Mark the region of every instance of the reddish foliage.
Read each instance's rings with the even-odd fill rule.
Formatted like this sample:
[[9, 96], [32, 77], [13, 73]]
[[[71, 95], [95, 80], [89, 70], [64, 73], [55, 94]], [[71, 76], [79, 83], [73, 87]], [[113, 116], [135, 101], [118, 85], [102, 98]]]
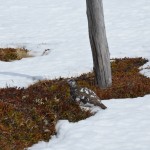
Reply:
[[[82, 110], [77, 104], [70, 100], [69, 88], [65, 79], [60, 78], [60, 79], [45, 81], [41, 81], [31, 86], [26, 89], [22, 88], [12, 88], [0, 89], [0, 145], [0, 149], [7, 150], [21, 150], [26, 147], [30, 146], [35, 143], [41, 140], [47, 141], [51, 136], [55, 134], [55, 128], [56, 122], [60, 119], [67, 119], [70, 121], [75, 122], [86, 118], [92, 115], [89, 111]], [[92, 73], [84, 74], [76, 78], [77, 81], [80, 86], [85, 86], [95, 91], [101, 99], [121, 98], [125, 98], [143, 96], [146, 94], [150, 94], [150, 79], [140, 74], [138, 68], [148, 61], [146, 59], [138, 58], [126, 58], [122, 59], [116, 59], [112, 64], [112, 69], [113, 83], [111, 88], [105, 89], [100, 89], [95, 85], [94, 80], [94, 74]]]

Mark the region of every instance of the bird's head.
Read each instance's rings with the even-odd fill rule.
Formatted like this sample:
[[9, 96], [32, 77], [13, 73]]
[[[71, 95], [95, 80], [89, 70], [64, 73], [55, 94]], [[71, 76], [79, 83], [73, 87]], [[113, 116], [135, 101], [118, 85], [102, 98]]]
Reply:
[[77, 84], [75, 80], [71, 78], [72, 79], [68, 79], [67, 82], [68, 83], [70, 87], [75, 88], [77, 87]]

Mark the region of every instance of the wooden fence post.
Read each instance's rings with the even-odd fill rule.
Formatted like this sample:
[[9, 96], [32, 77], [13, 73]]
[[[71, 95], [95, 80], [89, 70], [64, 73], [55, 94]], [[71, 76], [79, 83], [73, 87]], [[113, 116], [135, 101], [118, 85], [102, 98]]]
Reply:
[[87, 14], [89, 31], [89, 35], [92, 52], [93, 57], [94, 71], [97, 85], [102, 88], [106, 88], [110, 86], [111, 86], [112, 82], [111, 72], [110, 61], [110, 57], [108, 45], [106, 35], [104, 19], [103, 8], [102, 0], [86, 0], [87, 8]]

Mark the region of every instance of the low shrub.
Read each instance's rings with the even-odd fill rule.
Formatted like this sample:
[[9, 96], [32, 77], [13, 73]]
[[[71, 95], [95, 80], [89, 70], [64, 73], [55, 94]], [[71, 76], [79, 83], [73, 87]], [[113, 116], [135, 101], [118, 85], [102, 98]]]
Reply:
[[[72, 122], [76, 122], [89, 117], [93, 114], [89, 111], [84, 110], [79, 107], [75, 102], [71, 101], [69, 88], [66, 79], [61, 78], [54, 80], [40, 81], [32, 85], [26, 89], [22, 88], [10, 88], [0, 89], [0, 150], [22, 150], [26, 147], [28, 147], [41, 140], [48, 141], [52, 135], [56, 134], [55, 127], [58, 120], [63, 119], [67, 119]], [[115, 98], [130, 98], [142, 96], [146, 94], [150, 94], [150, 79], [139, 73], [139, 67], [148, 61], [142, 58], [124, 58], [122, 59], [116, 59], [111, 63], [112, 71], [112, 75], [113, 83], [111, 88], [105, 89], [101, 89], [96, 86], [94, 78], [94, 73], [87, 73], [75, 78], [80, 86], [85, 86], [95, 91], [100, 98], [104, 100]]]
[[10, 61], [19, 60], [23, 58], [32, 57], [29, 55], [29, 51], [27, 49], [23, 48], [0, 48], [0, 60], [3, 61], [9, 62]]

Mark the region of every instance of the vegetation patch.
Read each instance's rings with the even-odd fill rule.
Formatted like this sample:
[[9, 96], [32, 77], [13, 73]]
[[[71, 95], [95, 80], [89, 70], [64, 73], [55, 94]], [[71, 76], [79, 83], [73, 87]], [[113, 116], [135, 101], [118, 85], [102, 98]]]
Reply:
[[0, 48], [0, 60], [3, 61], [9, 62], [10, 61], [19, 60], [23, 58], [32, 57], [29, 55], [29, 51], [27, 49], [23, 48]]
[[77, 77], [78, 83], [82, 86], [86, 86], [90, 88], [96, 92], [99, 97], [103, 100], [106, 100], [114, 98], [116, 99], [121, 98], [131, 98], [140, 97], [150, 93], [150, 78], [146, 77], [138, 72], [140, 71], [139, 67], [143, 66], [148, 61], [147, 59], [139, 58], [124, 58], [122, 59], [113, 59], [115, 60], [111, 63], [112, 73], [112, 82], [113, 82], [111, 87], [106, 89], [100, 89], [96, 86], [95, 85], [94, 74], [92, 73], [84, 74], [79, 77]]
[[[55, 127], [58, 120], [63, 119], [67, 119], [72, 122], [76, 122], [83, 119], [87, 118], [93, 115], [90, 111], [86, 111], [82, 109], [74, 102], [70, 98], [70, 94], [69, 87], [65, 79], [61, 78], [54, 80], [41, 81], [31, 86], [26, 89], [22, 88], [12, 88], [0, 89], [0, 150], [21, 150], [34, 144], [41, 140], [48, 141], [52, 135], [56, 134]], [[138, 68], [148, 61], [146, 59], [138, 58], [126, 58], [122, 59], [116, 59], [111, 63], [112, 68], [112, 72], [113, 82], [112, 87], [105, 89], [100, 89], [95, 85], [94, 74], [90, 73], [84, 74], [79, 77], [75, 78], [80, 86], [85, 86], [95, 91], [101, 99], [106, 100], [113, 98], [131, 98], [140, 96], [144, 96], [146, 94], [150, 94], [150, 79], [140, 74]]]

